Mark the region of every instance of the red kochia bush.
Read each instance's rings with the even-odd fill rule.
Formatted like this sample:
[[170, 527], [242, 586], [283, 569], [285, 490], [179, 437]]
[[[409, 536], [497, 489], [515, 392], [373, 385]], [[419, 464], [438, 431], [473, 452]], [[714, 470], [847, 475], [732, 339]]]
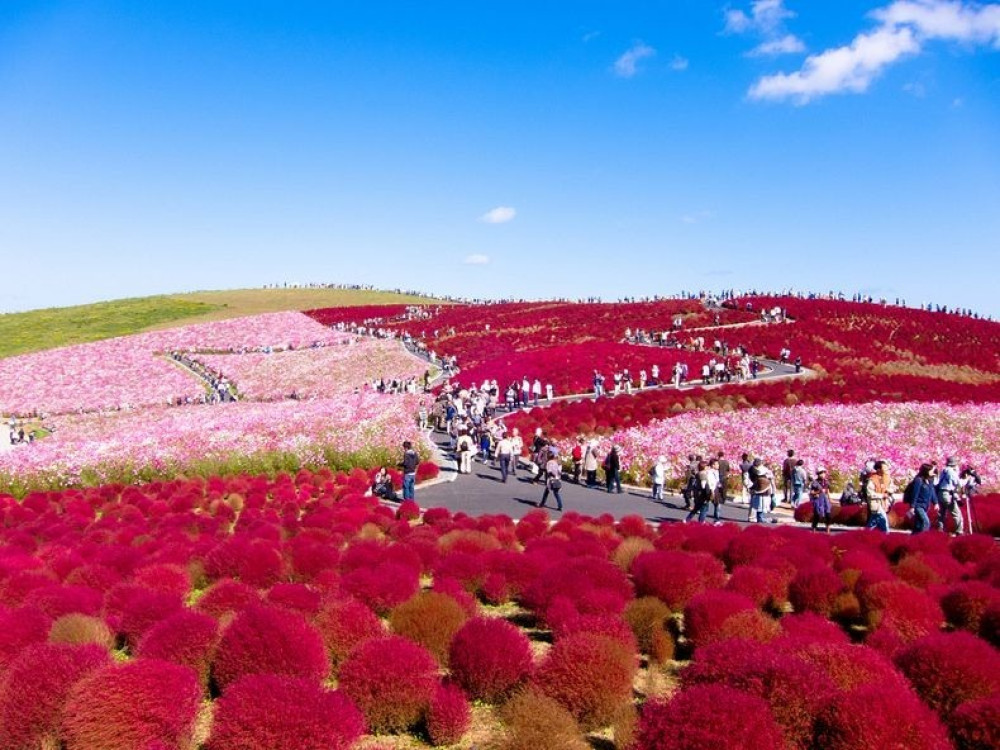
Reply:
[[125, 636], [130, 646], [134, 648], [143, 634], [153, 625], [180, 610], [183, 605], [182, 597], [175, 593], [160, 591], [130, 584], [120, 584], [107, 593], [105, 603], [105, 619], [116, 632]]
[[338, 667], [348, 655], [352, 649], [364, 640], [384, 635], [385, 629], [381, 621], [368, 607], [354, 599], [334, 600], [326, 604], [315, 619], [315, 624], [321, 634], [333, 667]]
[[616, 640], [592, 633], [582, 633], [558, 640], [547, 654], [533, 676], [533, 682], [546, 694], [568, 710], [585, 731], [607, 726], [622, 706], [631, 701], [633, 677], [637, 666], [635, 652]]
[[685, 687], [703, 684], [723, 684], [759, 697], [768, 702], [774, 717], [792, 748], [806, 748], [811, 743], [814, 718], [817, 711], [834, 698], [835, 688], [832, 680], [817, 667], [786, 653], [761, 647], [757, 643], [741, 639], [730, 639], [699, 649], [698, 658], [680, 674]]
[[155, 625], [147, 631], [140, 641], [137, 650], [139, 656], [158, 659], [189, 667], [197, 673], [202, 684], [207, 684], [209, 676], [209, 669], [219, 638], [219, 624], [213, 617], [190, 609], [184, 609]]
[[339, 685], [346, 695], [361, 709], [372, 732], [394, 732], [407, 730], [423, 718], [438, 684], [437, 663], [428, 651], [400, 635], [367, 640], [359, 645], [341, 666], [339, 674]]
[[833, 613], [838, 596], [845, 588], [843, 582], [839, 576], [829, 568], [817, 567], [798, 572], [789, 585], [789, 599], [796, 612], [811, 611], [828, 617]]
[[641, 596], [655, 596], [665, 603], [674, 611], [682, 610], [694, 595], [711, 588], [721, 588], [725, 581], [725, 568], [719, 560], [705, 553], [690, 553], [668, 550], [643, 553], [638, 556], [633, 563], [631, 571], [635, 582], [637, 594]]
[[388, 562], [376, 566], [359, 568], [345, 573], [342, 580], [343, 589], [372, 608], [377, 614], [386, 614], [392, 609], [413, 596], [419, 588], [419, 568], [392, 562]]
[[61, 722], [64, 703], [73, 684], [92, 671], [110, 662], [110, 656], [106, 649], [94, 645], [76, 646], [53, 644], [38, 644], [25, 649], [11, 665], [0, 687], [0, 746], [8, 750], [31, 750], [47, 744], [55, 746], [55, 736]]
[[453, 676], [472, 698], [492, 702], [500, 702], [527, 677], [532, 667], [532, 655], [528, 639], [517, 627], [499, 618], [476, 617], [465, 623], [452, 639], [449, 654], [449, 662]]
[[222, 579], [211, 585], [198, 600], [195, 606], [199, 610], [217, 618], [221, 617], [226, 614], [240, 611], [251, 604], [258, 603], [261, 598], [259, 591], [244, 583], [229, 579]]
[[341, 691], [326, 691], [314, 681], [292, 677], [257, 674], [244, 677], [235, 682], [217, 702], [212, 732], [205, 750], [270, 750], [281, 746], [299, 750], [345, 750], [351, 747], [364, 731], [364, 721], [359, 711]]
[[945, 730], [938, 718], [909, 691], [892, 691], [881, 685], [865, 685], [830, 702], [817, 716], [814, 743], [814, 747], [826, 750], [870, 750], [874, 748], [905, 748], [909, 750], [950, 750], [952, 746]]
[[0, 674], [4, 670], [9, 662], [25, 647], [31, 644], [45, 641], [50, 628], [50, 619], [40, 611], [32, 606], [13, 610], [5, 610], [0, 607]]
[[979, 632], [985, 612], [990, 605], [1000, 606], [1000, 591], [986, 583], [974, 580], [956, 584], [950, 587], [941, 598], [941, 606], [947, 619], [953, 626], [975, 633]]
[[1000, 746], [1000, 693], [987, 698], [963, 703], [946, 719], [953, 739], [958, 750], [994, 750]]
[[201, 692], [195, 672], [188, 668], [156, 660], [138, 659], [128, 663], [101, 668], [76, 683], [72, 689], [64, 711], [62, 734], [67, 750], [132, 750], [160, 745], [169, 748], [188, 748], [193, 744], [192, 733], [201, 698]]
[[898, 654], [895, 661], [924, 701], [940, 714], [947, 715], [963, 702], [987, 697], [1000, 690], [1000, 653], [984, 641], [963, 631], [930, 635], [920, 639]]
[[431, 700], [426, 719], [427, 734], [434, 746], [456, 744], [468, 730], [471, 722], [471, 709], [465, 695], [459, 687], [450, 683], [444, 683], [437, 687]]
[[718, 632], [726, 620], [737, 613], [755, 609], [754, 602], [742, 595], [725, 591], [712, 590], [703, 592], [693, 597], [684, 610], [684, 627], [686, 637], [696, 646], [704, 645], [717, 639]]
[[212, 667], [212, 673], [219, 687], [223, 689], [246, 674], [265, 673], [307, 678], [319, 681], [326, 677], [330, 669], [329, 662], [321, 634], [299, 614], [280, 608], [254, 604], [238, 615], [222, 635]]
[[780, 625], [786, 637], [823, 641], [845, 644], [849, 644], [849, 637], [843, 630], [834, 623], [818, 614], [810, 612], [791, 614], [781, 618]]
[[[635, 750], [716, 750], [721, 747], [730, 750], [760, 750], [764, 748], [781, 748], [784, 744], [782, 734], [767, 705], [762, 699], [723, 685], [699, 685], [681, 692], [668, 701], [657, 699], [651, 700], [642, 708]], [[710, 717], [704, 713], [714, 707]]]

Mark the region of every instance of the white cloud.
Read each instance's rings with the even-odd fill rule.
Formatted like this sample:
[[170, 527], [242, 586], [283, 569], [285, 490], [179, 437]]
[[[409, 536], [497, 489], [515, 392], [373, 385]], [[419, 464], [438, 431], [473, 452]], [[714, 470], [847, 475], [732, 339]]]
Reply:
[[630, 78], [636, 75], [638, 71], [638, 63], [644, 59], [655, 56], [656, 50], [640, 41], [638, 41], [615, 61], [613, 68], [616, 75], [625, 78]]
[[581, 39], [583, 43], [588, 43], [593, 40], [597, 38], [601, 35], [601, 31], [590, 31], [585, 33], [584, 33]]
[[786, 34], [786, 35], [764, 42], [756, 47], [748, 54], [753, 57], [768, 56], [768, 57], [786, 54], [797, 54], [805, 51], [805, 45], [798, 37], [793, 34]]
[[901, 58], [919, 52], [920, 46], [911, 29], [905, 28], [883, 29], [857, 36], [849, 46], [831, 49], [807, 58], [801, 70], [788, 74], [781, 73], [763, 77], [750, 88], [749, 95], [752, 99], [782, 100], [791, 98], [802, 105], [817, 97], [845, 91], [858, 93], [864, 92], [885, 67]]
[[1000, 4], [981, 5], [957, 0], [898, 0], [887, 7], [871, 14], [885, 26], [892, 28], [906, 26], [913, 27], [923, 39], [943, 39], [994, 45], [1000, 49]]
[[992, 46], [1000, 50], [1000, 4], [981, 5], [963, 0], [897, 0], [870, 14], [879, 24], [875, 30], [858, 34], [849, 45], [833, 48], [807, 58], [799, 71], [763, 76], [748, 91], [749, 98], [760, 100], [793, 100], [800, 105], [819, 97], [842, 92], [863, 93], [885, 68], [906, 57], [920, 54], [928, 40], [943, 40]]
[[682, 216], [681, 221], [686, 224], [692, 225], [700, 223], [713, 217], [714, 213], [708, 210], [703, 210], [698, 212]]
[[500, 224], [508, 222], [515, 218], [517, 212], [515, 208], [507, 206], [498, 206], [485, 213], [480, 217], [480, 221], [491, 224]]
[[467, 265], [485, 265], [490, 263], [490, 256], [483, 254], [469, 254], [462, 262]]
[[724, 31], [728, 33], [741, 34], [753, 31], [766, 36], [776, 36], [785, 20], [795, 17], [795, 13], [784, 7], [783, 0], [755, 0], [751, 5], [750, 15], [741, 10], [728, 10], [725, 15], [725, 26]]
[[671, 69], [679, 72], [687, 70], [689, 66], [689, 60], [681, 55], [674, 55], [674, 56], [670, 64]]

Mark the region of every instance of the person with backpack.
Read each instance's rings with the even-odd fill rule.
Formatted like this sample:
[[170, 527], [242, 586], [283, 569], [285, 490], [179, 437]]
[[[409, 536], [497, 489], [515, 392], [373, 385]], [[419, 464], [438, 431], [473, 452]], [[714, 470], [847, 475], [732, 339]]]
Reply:
[[471, 473], [471, 467], [474, 448], [474, 443], [466, 428], [462, 427], [456, 442], [456, 449], [459, 459], [459, 466], [458, 473], [463, 474]]
[[936, 489], [939, 512], [937, 525], [942, 531], [945, 527], [945, 517], [950, 515], [955, 525], [955, 535], [962, 535], [964, 524], [960, 504], [960, 496], [961, 482], [959, 468], [959, 460], [956, 456], [952, 456], [947, 459], [945, 468], [941, 471], [937, 481]]

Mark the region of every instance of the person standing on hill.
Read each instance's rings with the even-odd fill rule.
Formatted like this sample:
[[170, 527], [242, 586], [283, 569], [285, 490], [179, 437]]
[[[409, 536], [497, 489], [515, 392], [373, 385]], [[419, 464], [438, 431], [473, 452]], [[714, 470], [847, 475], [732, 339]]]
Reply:
[[817, 531], [819, 522], [822, 518], [825, 524], [826, 531], [829, 535], [832, 517], [832, 507], [829, 494], [830, 490], [825, 468], [821, 466], [816, 469], [816, 476], [810, 485], [808, 491], [813, 507], [813, 514], [811, 527], [813, 531]]
[[792, 480], [794, 469], [796, 462], [794, 449], [788, 449], [787, 455], [782, 464], [781, 474], [782, 478], [782, 499], [783, 503], [790, 503], [792, 496]]

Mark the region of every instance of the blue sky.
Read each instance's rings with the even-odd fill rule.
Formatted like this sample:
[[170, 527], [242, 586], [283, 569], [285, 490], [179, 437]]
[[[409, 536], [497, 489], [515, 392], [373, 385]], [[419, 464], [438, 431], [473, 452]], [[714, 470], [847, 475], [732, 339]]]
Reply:
[[807, 2], [803, 0], [521, 3], [186, 2], [5, 2], [0, 5], [0, 309], [8, 311], [145, 294], [327, 280], [476, 296], [636, 296], [704, 288], [839, 289], [961, 306], [1000, 316], [1000, 3], [930, 0]]

